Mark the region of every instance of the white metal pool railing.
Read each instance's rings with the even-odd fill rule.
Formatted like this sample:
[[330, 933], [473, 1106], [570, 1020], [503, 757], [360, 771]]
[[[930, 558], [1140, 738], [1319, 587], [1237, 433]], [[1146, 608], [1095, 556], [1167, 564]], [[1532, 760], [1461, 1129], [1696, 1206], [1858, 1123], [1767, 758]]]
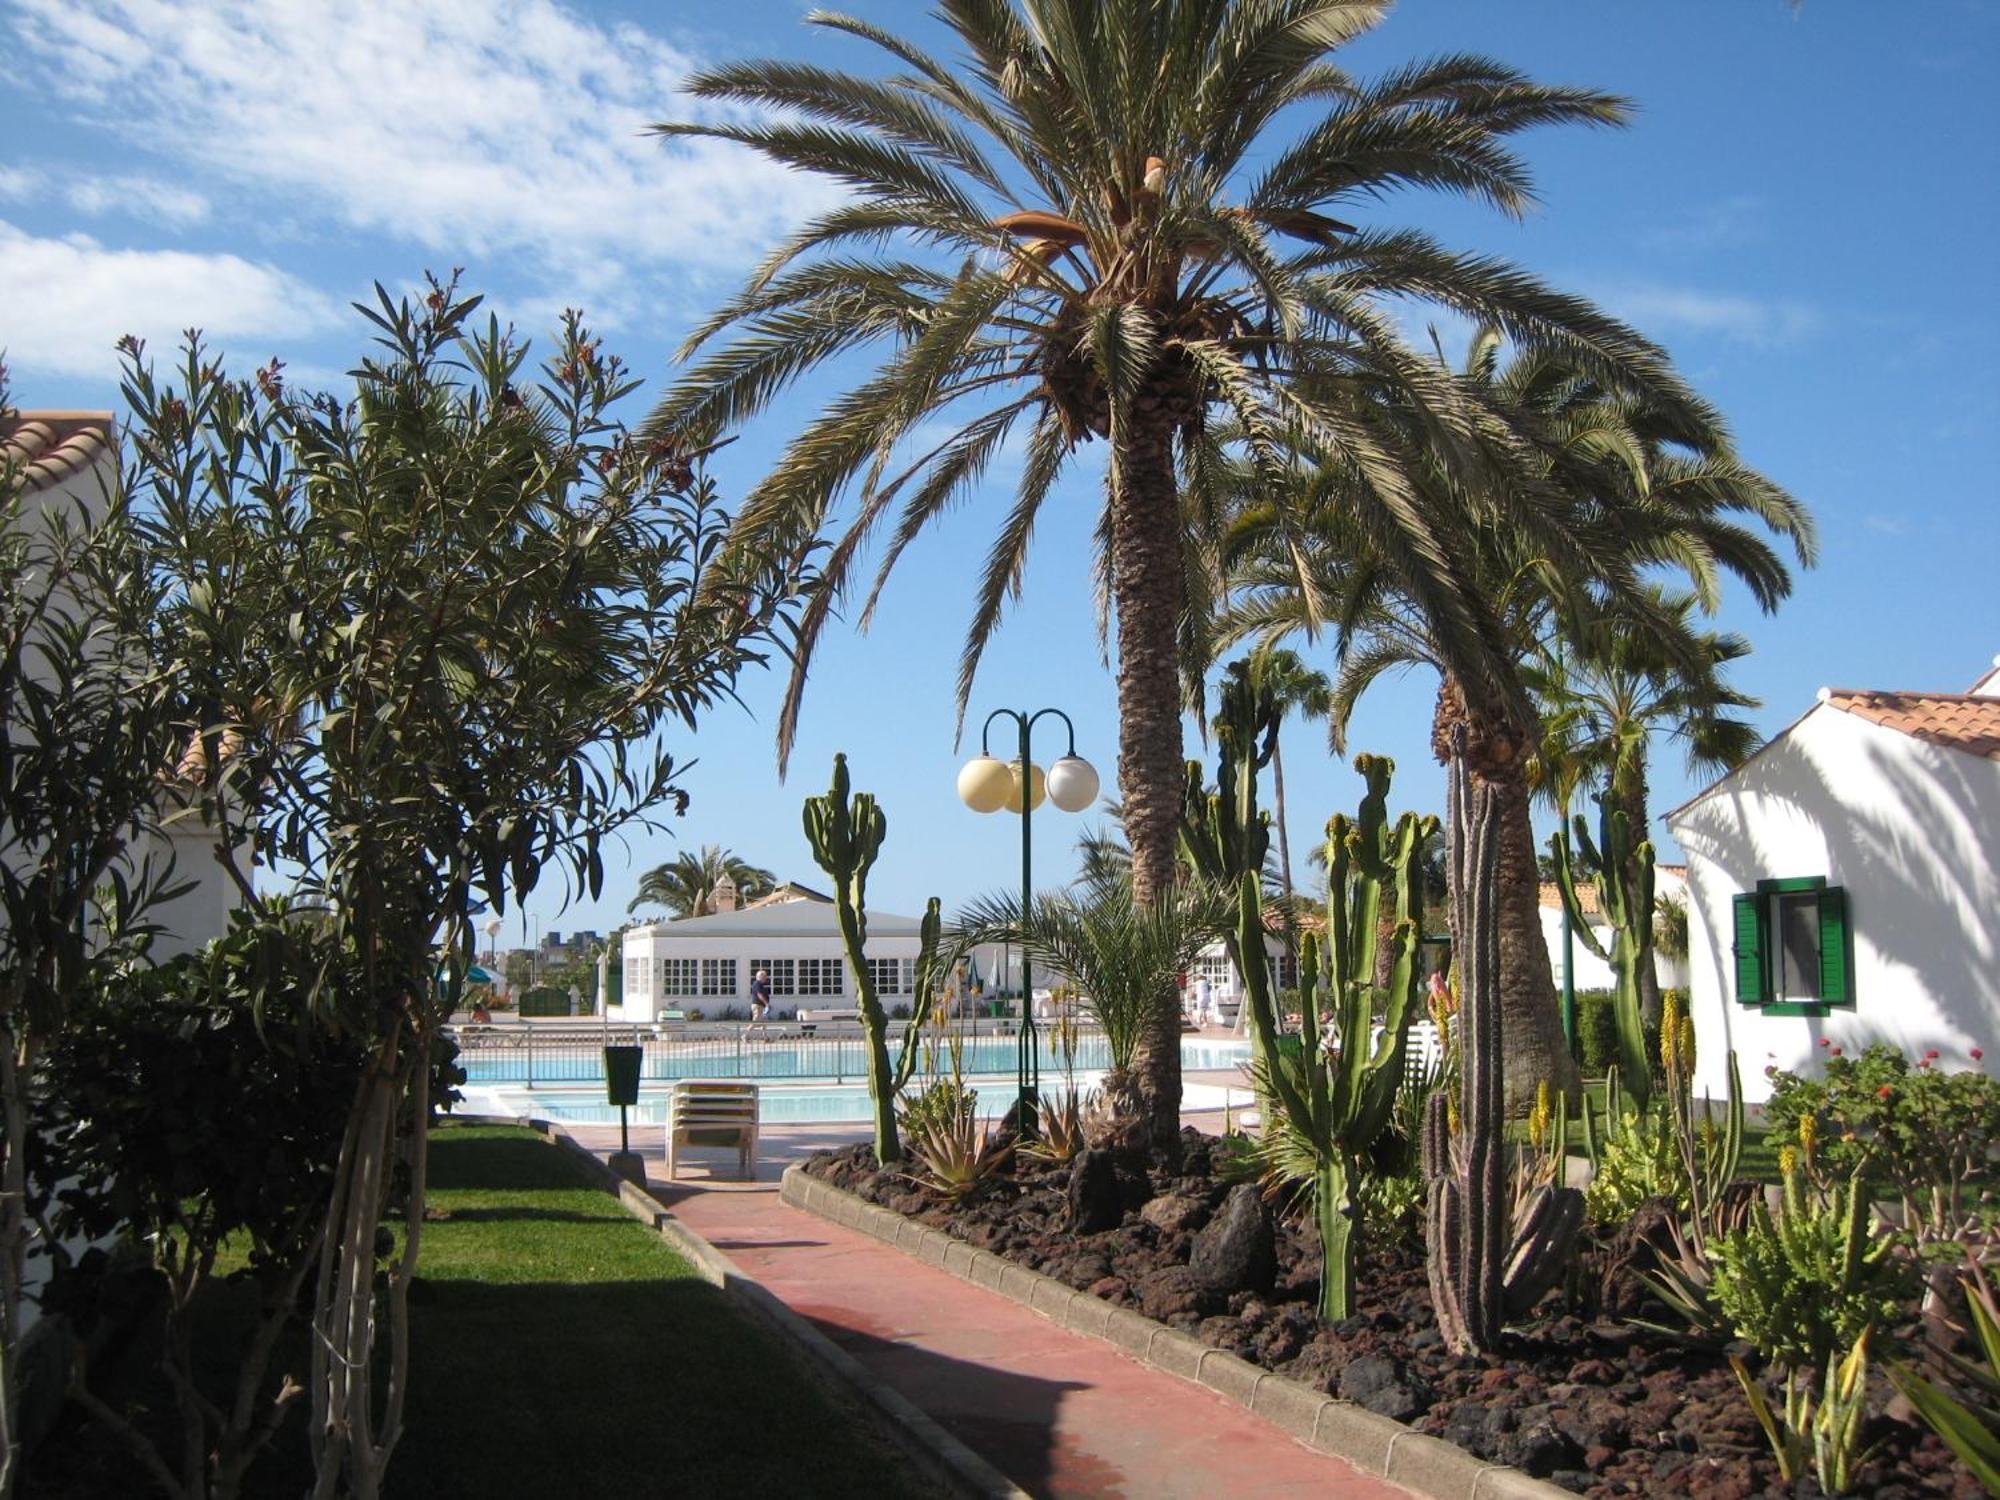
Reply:
[[[473, 1083], [554, 1084], [600, 1082], [604, 1077], [602, 1050], [605, 1045], [640, 1045], [644, 1050], [641, 1080], [658, 1081], [715, 1076], [752, 1079], [821, 1078], [839, 1082], [867, 1077], [867, 1043], [859, 1028], [801, 1030], [796, 1022], [639, 1025], [552, 1025], [523, 1022], [498, 1022], [446, 1028], [459, 1046], [459, 1061]], [[1017, 1026], [1007, 1019], [967, 1020], [952, 1029], [965, 1040], [1013, 1040]]]

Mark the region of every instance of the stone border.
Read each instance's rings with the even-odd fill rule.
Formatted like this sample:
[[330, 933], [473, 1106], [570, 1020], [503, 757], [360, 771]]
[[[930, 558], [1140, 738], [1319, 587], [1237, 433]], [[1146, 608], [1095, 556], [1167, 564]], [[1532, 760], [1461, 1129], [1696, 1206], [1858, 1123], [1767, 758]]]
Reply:
[[1126, 1308], [1118, 1307], [829, 1184], [793, 1164], [781, 1176], [781, 1201], [879, 1240], [921, 1261], [1017, 1302], [1072, 1331], [1107, 1342], [1146, 1365], [1203, 1386], [1258, 1415], [1300, 1443], [1434, 1500], [1575, 1500], [1574, 1493], [1515, 1469], [1481, 1460], [1454, 1445], [1260, 1367]]
[[809, 1322], [680, 1221], [645, 1190], [617, 1177], [601, 1157], [569, 1136], [561, 1124], [539, 1118], [480, 1114], [449, 1116], [452, 1123], [476, 1126], [504, 1126], [528, 1129], [571, 1154], [597, 1184], [616, 1196], [633, 1217], [658, 1233], [665, 1242], [692, 1265], [699, 1276], [792, 1347], [823, 1374], [871, 1409], [882, 1431], [925, 1477], [950, 1493], [978, 1500], [1032, 1500], [1031, 1496], [894, 1389], [885, 1384]]

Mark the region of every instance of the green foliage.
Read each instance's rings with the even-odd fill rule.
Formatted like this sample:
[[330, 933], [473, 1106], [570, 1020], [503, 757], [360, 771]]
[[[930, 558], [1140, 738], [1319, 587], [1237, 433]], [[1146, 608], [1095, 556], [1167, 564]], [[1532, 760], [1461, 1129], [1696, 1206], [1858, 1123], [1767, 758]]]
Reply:
[[976, 1110], [977, 1092], [964, 1086], [961, 1079], [954, 1076], [935, 1082], [905, 1108], [904, 1131], [909, 1151], [919, 1168], [918, 1180], [954, 1201], [973, 1197], [999, 1174], [1011, 1157], [1014, 1143], [1000, 1141], [992, 1131], [981, 1127]]
[[[1645, 1109], [1652, 1089], [1651, 1061], [1641, 1014], [1641, 975], [1650, 972], [1653, 958], [1654, 852], [1650, 841], [1641, 840], [1634, 846], [1627, 816], [1608, 796], [1599, 797], [1599, 835], [1594, 844], [1582, 816], [1575, 817], [1572, 831], [1558, 829], [1550, 844], [1557, 885], [1569, 915], [1572, 937], [1614, 968], [1613, 1016], [1620, 1069], [1639, 1109]], [[1597, 872], [1594, 881], [1600, 909], [1612, 925], [1609, 950], [1583, 914], [1574, 867], [1576, 855]]]
[[1857, 1472], [1873, 1451], [1861, 1445], [1862, 1424], [1867, 1414], [1867, 1347], [1871, 1329], [1863, 1327], [1840, 1362], [1825, 1369], [1818, 1401], [1814, 1399], [1812, 1379], [1799, 1369], [1787, 1373], [1782, 1414], [1775, 1409], [1740, 1357], [1729, 1360], [1753, 1413], [1766, 1436], [1784, 1481], [1791, 1483], [1802, 1478], [1808, 1451], [1821, 1493], [1832, 1498], [1852, 1494]]
[[[1620, 1063], [1614, 992], [1609, 990], [1583, 990], [1576, 993], [1576, 1040], [1579, 1065], [1585, 1077], [1601, 1078]], [[1659, 1031], [1656, 1023], [1645, 1026], [1644, 1047], [1648, 1059], [1657, 1059], [1659, 1052]], [[1686, 991], [1663, 990], [1663, 998], [1678, 994], [1685, 1009]]]
[[718, 845], [704, 844], [698, 852], [682, 850], [674, 858], [643, 873], [636, 892], [627, 909], [629, 913], [646, 904], [664, 905], [675, 918], [710, 915], [716, 889], [726, 875], [735, 888], [739, 902], [752, 901], [775, 890], [776, 878], [772, 872], [749, 863]]
[[1977, 1359], [1949, 1356], [1946, 1362], [1959, 1394], [1902, 1363], [1890, 1364], [1889, 1379], [1991, 1494], [2000, 1494], [2000, 1301], [1978, 1260], [1968, 1255], [1967, 1274], [1963, 1282]]
[[1668, 1196], [1683, 1210], [1689, 1206], [1688, 1184], [1671, 1125], [1662, 1111], [1633, 1108], [1614, 1117], [1607, 1113], [1599, 1138], [1597, 1165], [1585, 1195], [1591, 1222], [1601, 1227], [1621, 1226], [1643, 1202], [1657, 1196]]
[[[329, 1199], [328, 1273], [317, 1278], [310, 1435], [321, 1488], [377, 1489], [400, 1422], [407, 1340], [391, 1337], [378, 1398], [371, 1262], [387, 1164], [405, 1151], [421, 1163], [429, 1116], [419, 1107], [432, 1034], [461, 999], [480, 906], [499, 914], [554, 869], [583, 897], [602, 894], [604, 840], [686, 802], [663, 729], [692, 725], [790, 630], [789, 604], [811, 552], [803, 543], [780, 558], [722, 555], [729, 519], [680, 433], [634, 442], [611, 413], [637, 383], [571, 313], [539, 370], [526, 345], [450, 281], [432, 281], [422, 297], [398, 299], [382, 288], [364, 309], [376, 347], [356, 365], [351, 399], [288, 392], [275, 366], [239, 380], [192, 334], [177, 370], [162, 380], [136, 340], [125, 345], [124, 391], [133, 437], [126, 481], [186, 699], [193, 799], [220, 826], [247, 904], [268, 908], [247, 877], [248, 861], [297, 873], [291, 897], [329, 913], [337, 944], [366, 966], [362, 989], [314, 988], [314, 1013], [378, 1049], [352, 1104], [357, 1142]], [[422, 1238], [416, 1231], [388, 1275], [387, 1323], [402, 1328]]]
[[1823, 1193], [1812, 1188], [1795, 1162], [1787, 1175], [1782, 1210], [1775, 1216], [1760, 1202], [1753, 1205], [1748, 1224], [1711, 1242], [1713, 1298], [1735, 1331], [1768, 1359], [1795, 1367], [1824, 1371], [1835, 1349], [1851, 1347], [1870, 1325], [1887, 1325], [1916, 1288], [1909, 1263], [1890, 1237], [1874, 1235], [1866, 1183], [1861, 1174]]
[[518, 1014], [524, 1018], [568, 1016], [570, 1012], [570, 999], [567, 991], [552, 985], [542, 985], [528, 989], [520, 994], [518, 1000]]
[[1815, 1144], [1809, 1165], [1846, 1173], [1864, 1167], [1872, 1180], [1891, 1184], [1903, 1202], [1906, 1222], [1923, 1242], [1948, 1242], [1960, 1236], [1969, 1224], [2000, 1209], [1991, 1157], [2000, 1142], [2000, 1082], [1979, 1068], [1950, 1072], [1938, 1068], [1934, 1051], [1912, 1063], [1900, 1048], [1878, 1041], [1854, 1057], [1829, 1055], [1818, 1079], [1776, 1069], [1766, 1070], [1773, 1084], [1765, 1115], [1773, 1134], [1796, 1139], [1804, 1119]]
[[[47, 1144], [35, 1171], [58, 1236], [94, 1240], [114, 1236], [147, 1252], [166, 1292], [163, 1355], [171, 1368], [182, 1431], [206, 1434], [199, 1450], [179, 1443], [151, 1455], [137, 1425], [118, 1429], [149, 1462], [175, 1468], [183, 1492], [231, 1493], [271, 1436], [269, 1427], [298, 1393], [302, 1367], [287, 1372], [289, 1395], [269, 1396], [268, 1365], [316, 1254], [351, 1103], [367, 1060], [366, 1041], [312, 1023], [314, 987], [331, 983], [359, 989], [366, 978], [318, 925], [298, 921], [274, 932], [241, 927], [196, 955], [118, 977], [77, 1013], [46, 1059], [37, 1123]], [[192, 1361], [208, 1285], [227, 1242], [233, 1278], [254, 1282], [260, 1324], [228, 1369], [235, 1389], [219, 1391], [216, 1368]], [[76, 1266], [60, 1253], [46, 1304], [89, 1327], [98, 1311], [96, 1265]], [[430, 1080], [433, 1101], [447, 1103], [463, 1077], [443, 1041]], [[268, 977], [274, 965], [290, 978], [273, 986]]]

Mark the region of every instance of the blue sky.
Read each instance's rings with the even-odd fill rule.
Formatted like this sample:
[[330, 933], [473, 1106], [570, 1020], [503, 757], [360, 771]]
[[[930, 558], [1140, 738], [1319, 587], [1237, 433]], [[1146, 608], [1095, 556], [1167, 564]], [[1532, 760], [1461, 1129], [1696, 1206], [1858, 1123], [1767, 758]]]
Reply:
[[[577, 304], [657, 391], [679, 336], [774, 238], [828, 194], [726, 148], [665, 148], [638, 135], [647, 121], [688, 116], [673, 87], [692, 64], [764, 53], [874, 67], [871, 57], [800, 26], [805, 5], [754, 0], [725, 5], [180, 3], [171, 0], [0, 0], [0, 286], [0, 333], [22, 406], [114, 405], [114, 340], [135, 331], [164, 353], [183, 326], [203, 326], [243, 372], [276, 353], [308, 384], [336, 380], [365, 337], [346, 305], [378, 278], [396, 287], [453, 264], [529, 331]], [[1877, 7], [1848, 0], [1720, 0], [1634, 7], [1589, 0], [1411, 1], [1345, 56], [1363, 74], [1444, 50], [1484, 51], [1539, 78], [1613, 89], [1638, 105], [1628, 130], [1544, 132], [1525, 141], [1543, 202], [1523, 223], [1416, 194], [1374, 204], [1364, 221], [1423, 225], [1454, 246], [1502, 254], [1611, 308], [1669, 346], [1687, 375], [1728, 414], [1745, 454], [1810, 504], [1821, 525], [1823, 560], [1773, 618], [1734, 595], [1720, 619], [1756, 646], [1737, 676], [1774, 732], [1804, 710], [1819, 685], [1962, 690], [2000, 653], [2000, 589], [1994, 586], [2000, 403], [1992, 281], [2000, 229], [2000, 7], [1978, 0]], [[572, 905], [548, 888], [527, 903], [537, 928], [616, 925], [639, 870], [679, 845], [719, 842], [791, 879], [816, 880], [797, 814], [840, 748], [891, 819], [871, 902], [908, 913], [1018, 881], [1018, 823], [961, 808], [952, 777], [991, 707], [1064, 707], [1109, 784], [1117, 746], [1112, 684], [1097, 647], [1087, 551], [1098, 490], [1086, 464], [1038, 538], [1023, 601], [985, 657], [969, 743], [954, 749], [953, 676], [973, 579], [1005, 492], [981, 495], [905, 556], [870, 635], [835, 628], [819, 655], [789, 782], [777, 781], [771, 735], [781, 681], [770, 675], [674, 747], [693, 758], [691, 811], [664, 833], [634, 838], [601, 903]], [[1398, 760], [1396, 803], [1435, 809], [1443, 784], [1426, 748], [1434, 681], [1417, 675], [1379, 687], [1361, 707], [1352, 742]], [[1285, 737], [1295, 859], [1359, 786], [1310, 725]], [[811, 409], [808, 391], [747, 431], [719, 468], [726, 493], [741, 494]], [[1066, 875], [1079, 819], [1048, 810], [1035, 817], [1040, 872]], [[923, 5], [848, 0], [851, 11], [944, 46]], [[1670, 745], [1656, 752], [1656, 809], [1693, 791]]]

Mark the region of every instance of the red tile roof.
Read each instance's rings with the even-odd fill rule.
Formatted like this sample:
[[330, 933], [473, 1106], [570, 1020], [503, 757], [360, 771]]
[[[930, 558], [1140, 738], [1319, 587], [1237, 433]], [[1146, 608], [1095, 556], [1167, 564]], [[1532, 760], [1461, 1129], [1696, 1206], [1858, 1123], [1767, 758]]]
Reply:
[[88, 469], [102, 457], [114, 452], [115, 430], [113, 413], [99, 411], [11, 412], [0, 418], [0, 463], [20, 469], [27, 493], [48, 488]]
[[1824, 703], [1915, 739], [2000, 761], [2000, 698], [1979, 695], [1888, 691], [1828, 690], [1821, 695]]

